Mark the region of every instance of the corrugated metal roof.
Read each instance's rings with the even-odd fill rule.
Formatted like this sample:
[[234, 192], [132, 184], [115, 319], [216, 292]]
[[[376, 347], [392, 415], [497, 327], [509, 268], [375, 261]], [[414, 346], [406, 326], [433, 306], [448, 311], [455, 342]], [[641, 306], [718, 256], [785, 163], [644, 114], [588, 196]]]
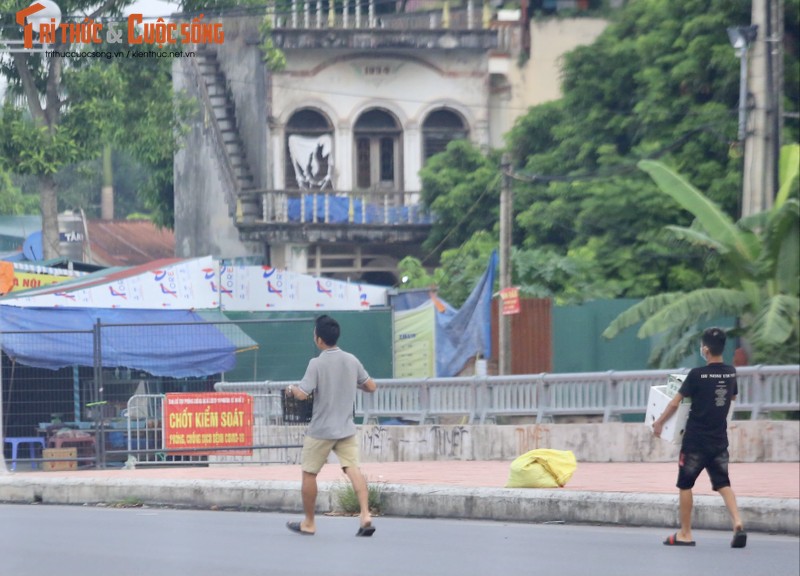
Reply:
[[174, 233], [170, 230], [157, 228], [152, 222], [141, 220], [89, 220], [87, 224], [89, 245], [85, 251], [87, 258], [93, 262], [109, 266], [131, 266], [148, 263], [156, 260], [174, 257], [175, 249]]

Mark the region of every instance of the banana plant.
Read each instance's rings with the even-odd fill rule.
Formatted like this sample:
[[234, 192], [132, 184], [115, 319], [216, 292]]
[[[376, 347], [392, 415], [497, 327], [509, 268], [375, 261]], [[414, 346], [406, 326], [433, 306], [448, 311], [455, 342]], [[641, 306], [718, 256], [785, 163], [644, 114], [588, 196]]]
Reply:
[[654, 337], [655, 341], [650, 360], [651, 365], [672, 367], [690, 354], [699, 340], [702, 321], [722, 317], [736, 317], [739, 325], [736, 331], [747, 343], [753, 363], [792, 364], [800, 362], [800, 210], [794, 183], [798, 175], [800, 145], [784, 147], [780, 166], [781, 184], [772, 209], [735, 222], [712, 201], [677, 173], [660, 162], [647, 160], [639, 162], [638, 167], [648, 173], [660, 189], [696, 218], [691, 227], [671, 226], [666, 227], [676, 238], [717, 255], [725, 272], [723, 285], [684, 292], [666, 293], [647, 297], [615, 318], [602, 335], [611, 339], [624, 329], [642, 323], [638, 331], [639, 338]]

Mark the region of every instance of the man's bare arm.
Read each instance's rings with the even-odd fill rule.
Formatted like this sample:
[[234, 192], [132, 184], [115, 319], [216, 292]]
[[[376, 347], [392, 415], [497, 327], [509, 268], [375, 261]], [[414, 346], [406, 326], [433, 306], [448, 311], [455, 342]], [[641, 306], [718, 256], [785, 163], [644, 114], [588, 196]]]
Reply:
[[359, 386], [359, 388], [364, 391], [370, 393], [374, 392], [377, 388], [377, 384], [375, 382], [372, 378], [367, 378], [369, 379]]

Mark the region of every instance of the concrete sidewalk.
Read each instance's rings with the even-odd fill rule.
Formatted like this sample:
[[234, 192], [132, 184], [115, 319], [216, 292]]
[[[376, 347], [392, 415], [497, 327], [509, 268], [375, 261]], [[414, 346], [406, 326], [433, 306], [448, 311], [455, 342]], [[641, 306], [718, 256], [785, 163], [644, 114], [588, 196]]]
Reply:
[[[503, 489], [508, 477], [510, 461], [432, 461], [422, 462], [363, 463], [362, 469], [370, 482], [382, 485], [383, 514], [394, 516], [466, 518], [506, 521], [591, 523], [675, 527], [677, 523], [676, 463], [581, 463], [566, 487], [559, 489]], [[62, 504], [109, 503], [137, 500], [143, 503], [202, 508], [226, 508], [300, 512], [300, 468], [296, 465], [238, 465], [95, 470], [68, 472], [16, 472], [0, 476], [0, 501]], [[800, 535], [800, 462], [783, 463], [731, 463], [731, 480], [748, 530]], [[730, 530], [730, 522], [721, 498], [713, 492], [704, 473], [695, 488], [695, 528]], [[320, 474], [319, 512], [329, 512], [336, 509], [336, 487], [346, 479], [337, 466], [329, 463]]]

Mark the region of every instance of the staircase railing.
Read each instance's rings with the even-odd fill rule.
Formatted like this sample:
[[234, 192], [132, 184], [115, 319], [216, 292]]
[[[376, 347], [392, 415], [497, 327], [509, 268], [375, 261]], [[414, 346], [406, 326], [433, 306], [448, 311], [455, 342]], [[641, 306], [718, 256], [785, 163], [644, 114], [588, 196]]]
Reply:
[[203, 105], [204, 121], [204, 126], [211, 128], [210, 135], [211, 144], [218, 161], [222, 169], [222, 174], [225, 186], [225, 196], [229, 205], [229, 213], [235, 214], [240, 193], [240, 187], [229, 155], [226, 149], [221, 129], [217, 120], [205, 80], [201, 72], [196, 58], [180, 58], [188, 77], [195, 86]]

